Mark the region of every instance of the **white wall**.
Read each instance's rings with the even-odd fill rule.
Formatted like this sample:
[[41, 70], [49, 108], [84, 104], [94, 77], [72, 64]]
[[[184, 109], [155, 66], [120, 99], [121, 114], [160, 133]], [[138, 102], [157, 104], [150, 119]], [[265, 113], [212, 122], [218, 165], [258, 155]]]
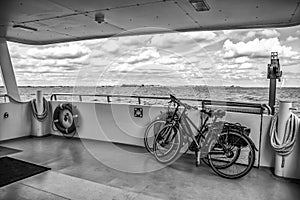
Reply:
[[[0, 141], [17, 138], [21, 137], [28, 136], [31, 134], [31, 108], [29, 103], [24, 104], [4, 103], [0, 103]], [[6, 111], [9, 115], [10, 116], [8, 118], [4, 118], [4, 114]]]

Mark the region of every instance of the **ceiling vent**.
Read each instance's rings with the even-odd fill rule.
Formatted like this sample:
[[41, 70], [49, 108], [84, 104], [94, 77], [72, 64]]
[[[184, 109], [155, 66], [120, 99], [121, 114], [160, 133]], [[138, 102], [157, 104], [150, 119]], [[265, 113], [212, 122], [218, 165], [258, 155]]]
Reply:
[[190, 2], [197, 12], [205, 11], [209, 11], [210, 9], [210, 8], [206, 1], [204, 0], [189, 0], [189, 2]]

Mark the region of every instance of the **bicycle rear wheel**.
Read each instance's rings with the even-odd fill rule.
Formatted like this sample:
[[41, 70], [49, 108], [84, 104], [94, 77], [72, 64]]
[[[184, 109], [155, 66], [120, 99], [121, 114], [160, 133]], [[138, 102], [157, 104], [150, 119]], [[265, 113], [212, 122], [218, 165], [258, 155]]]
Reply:
[[208, 154], [208, 159], [212, 170], [222, 177], [226, 178], [233, 179], [239, 178], [246, 175], [252, 168], [254, 164], [255, 158], [255, 151], [249, 139], [240, 133], [232, 131], [223, 133], [219, 136], [216, 144], [212, 146]]
[[156, 136], [154, 141], [153, 148], [154, 155], [157, 161], [164, 164], [169, 164], [176, 160], [178, 157], [178, 155], [182, 146], [182, 140], [181, 135], [178, 128], [176, 126], [172, 125], [165, 125], [159, 132]]
[[155, 137], [158, 133], [164, 126], [166, 123], [166, 121], [162, 120], [156, 120], [152, 122], [147, 126], [147, 127], [145, 131], [144, 138], [144, 145], [146, 149], [149, 153], [153, 154], [153, 145], [155, 138]]

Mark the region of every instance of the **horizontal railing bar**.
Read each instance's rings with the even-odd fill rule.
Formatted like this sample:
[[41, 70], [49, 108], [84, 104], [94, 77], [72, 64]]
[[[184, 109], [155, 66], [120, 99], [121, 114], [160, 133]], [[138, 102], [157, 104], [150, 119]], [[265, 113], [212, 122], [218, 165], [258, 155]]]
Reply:
[[[167, 100], [171, 98], [167, 96], [145, 96], [131, 95], [127, 95], [107, 94], [88, 94], [68, 93], [53, 93], [50, 99], [53, 100], [53, 98], [56, 99], [56, 96], [77, 96], [96, 97], [105, 97], [108, 99], [116, 97], [127, 98], [147, 99], [156, 99]], [[262, 104], [256, 103], [237, 102], [233, 102], [214, 100], [201, 99], [183, 98], [178, 98], [178, 99], [186, 101], [194, 101], [203, 102], [204, 106], [206, 105], [233, 106], [241, 107], [262, 108]]]
[[[226, 106], [231, 107], [258, 108], [260, 109], [260, 113], [263, 113], [264, 110], [267, 110], [268, 114], [270, 114], [270, 110], [266, 109], [268, 107], [264, 104], [255, 103], [239, 102], [232, 102], [226, 101], [212, 100], [202, 99], [182, 98], [178, 98], [181, 100], [188, 101], [201, 102], [202, 109], [206, 106]], [[50, 97], [50, 100], [57, 100], [57, 96], [78, 96], [80, 101], [82, 101], [82, 97], [84, 96], [101, 97], [106, 97], [109, 104], [111, 101], [110, 97], [111, 98], [121, 97], [122, 98], [137, 98], [139, 104], [141, 104], [141, 99], [154, 99], [167, 100], [171, 99], [167, 96], [148, 96], [128, 95], [107, 94], [89, 94], [69, 93], [52, 93]], [[0, 94], [0, 97], [4, 97], [6, 103], [6, 98], [10, 97], [6, 94]]]

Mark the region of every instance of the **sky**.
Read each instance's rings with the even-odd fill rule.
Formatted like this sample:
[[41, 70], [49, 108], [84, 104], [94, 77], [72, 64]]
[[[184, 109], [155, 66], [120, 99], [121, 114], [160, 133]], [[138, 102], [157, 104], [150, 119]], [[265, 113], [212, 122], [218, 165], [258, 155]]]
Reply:
[[175, 86], [180, 85], [238, 86], [253, 87], [268, 87], [267, 66], [270, 62], [270, 54], [274, 51], [278, 52], [283, 76], [283, 80], [277, 84], [281, 87], [300, 87], [300, 26], [287, 28], [273, 29], [254, 29], [244, 30], [210, 31], [160, 34], [89, 40], [41, 46], [32, 46], [8, 42], [8, 44], [18, 84], [22, 86], [92, 86], [134, 84]]

